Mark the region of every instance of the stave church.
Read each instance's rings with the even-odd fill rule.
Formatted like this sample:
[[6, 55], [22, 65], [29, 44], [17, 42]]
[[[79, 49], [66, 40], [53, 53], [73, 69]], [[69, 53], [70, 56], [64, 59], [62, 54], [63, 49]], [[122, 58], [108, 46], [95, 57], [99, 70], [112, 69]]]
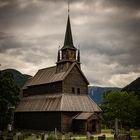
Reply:
[[32, 78], [27, 81], [22, 90], [23, 92], [23, 98], [17, 106], [14, 115], [14, 127], [18, 129], [53, 131], [55, 130], [55, 128], [62, 132], [85, 132], [87, 131], [96, 133], [100, 133], [101, 129], [101, 121], [100, 116], [101, 110], [99, 106], [88, 96], [88, 87], [89, 83], [87, 79], [81, 69], [80, 54], [80, 50], [75, 47], [73, 42], [73, 38], [71, 28], [70, 17], [68, 13], [67, 25], [66, 28], [64, 43], [61, 49], [58, 50], [57, 62], [55, 66], [42, 69], [38, 70], [38, 72]]

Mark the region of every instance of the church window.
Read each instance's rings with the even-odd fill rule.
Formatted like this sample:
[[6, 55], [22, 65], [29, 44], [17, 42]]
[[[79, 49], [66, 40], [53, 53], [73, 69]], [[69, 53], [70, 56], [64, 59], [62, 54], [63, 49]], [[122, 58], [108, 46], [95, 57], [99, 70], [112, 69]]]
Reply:
[[77, 94], [80, 94], [80, 88], [77, 88]]
[[75, 89], [76, 88], [72, 87], [72, 93], [75, 93]]

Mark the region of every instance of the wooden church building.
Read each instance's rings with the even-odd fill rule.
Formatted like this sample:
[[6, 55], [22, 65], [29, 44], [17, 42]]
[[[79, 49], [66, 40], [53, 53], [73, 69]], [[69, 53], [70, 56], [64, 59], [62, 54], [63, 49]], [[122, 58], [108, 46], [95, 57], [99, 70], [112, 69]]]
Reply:
[[25, 85], [23, 89], [23, 97], [21, 101], [18, 105], [15, 111], [14, 118], [14, 122], [15, 128], [22, 129], [27, 129], [40, 130], [51, 131], [56, 128], [62, 132], [84, 132], [88, 131], [96, 133], [100, 133], [101, 129], [101, 123], [99, 115], [101, 111], [99, 107], [88, 95], [88, 85], [89, 83], [82, 71], [80, 65], [80, 51], [75, 47], [73, 43], [73, 39], [71, 29], [70, 18], [68, 14], [66, 31], [65, 35], [64, 44], [62, 48], [58, 52], [57, 61], [56, 66], [41, 69], [36, 73], [34, 77], [29, 80]]

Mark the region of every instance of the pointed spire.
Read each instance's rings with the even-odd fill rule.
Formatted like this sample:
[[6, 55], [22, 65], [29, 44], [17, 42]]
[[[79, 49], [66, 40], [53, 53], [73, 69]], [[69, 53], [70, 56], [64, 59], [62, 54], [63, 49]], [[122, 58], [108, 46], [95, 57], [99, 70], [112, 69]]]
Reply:
[[60, 60], [60, 45], [58, 51], [57, 62], [61, 61]]
[[71, 49], [78, 50], [74, 47], [73, 43], [73, 40], [71, 28], [70, 17], [69, 15], [70, 11], [69, 4], [69, 0], [68, 2], [68, 16], [66, 29], [64, 43], [63, 48], [62, 46], [61, 50], [68, 49], [68, 48]]
[[79, 63], [80, 61], [80, 49], [78, 49], [77, 60]]
[[73, 46], [73, 41], [71, 27], [69, 15], [68, 16], [67, 25], [66, 30], [64, 44], [64, 46], [68, 45], [69, 46]]

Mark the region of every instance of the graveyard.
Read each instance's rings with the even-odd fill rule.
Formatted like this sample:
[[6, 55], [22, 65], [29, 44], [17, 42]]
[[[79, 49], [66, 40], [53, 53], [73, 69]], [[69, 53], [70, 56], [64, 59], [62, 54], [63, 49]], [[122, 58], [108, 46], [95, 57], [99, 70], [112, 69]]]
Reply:
[[131, 137], [127, 137], [128, 135], [128, 133], [120, 132], [118, 139], [114, 138], [114, 134], [113, 134], [111, 129], [103, 129], [101, 134], [93, 134], [89, 132], [88, 132], [85, 134], [73, 134], [72, 132], [64, 133], [60, 133], [60, 132], [56, 130], [51, 132], [35, 131], [29, 130], [23, 131], [18, 131], [14, 130], [13, 132], [9, 132], [5, 131], [4, 132], [0, 132], [0, 140], [140, 140], [140, 135], [139, 137], [140, 131], [140, 130], [135, 130], [131, 129], [130, 132], [129, 131]]

